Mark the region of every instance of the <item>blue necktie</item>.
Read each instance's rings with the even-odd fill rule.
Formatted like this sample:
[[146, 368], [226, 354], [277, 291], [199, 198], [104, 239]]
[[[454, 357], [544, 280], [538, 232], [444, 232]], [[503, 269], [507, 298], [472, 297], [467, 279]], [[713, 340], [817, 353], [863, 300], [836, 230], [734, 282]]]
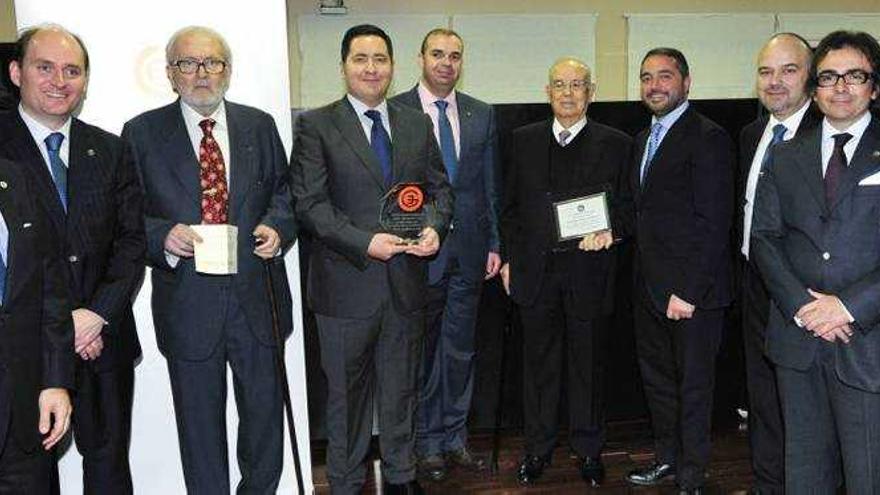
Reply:
[[640, 183], [643, 183], [649, 169], [654, 156], [660, 144], [660, 133], [663, 127], [659, 121], [653, 124], [648, 141], [647, 153], [645, 161], [642, 168], [640, 179]]
[[8, 246], [6, 253], [0, 253], [0, 307], [5, 301], [6, 284], [7, 268], [6, 259], [8, 255]]
[[444, 100], [438, 100], [433, 103], [439, 108], [438, 117], [438, 122], [441, 152], [443, 161], [450, 183], [454, 182], [458, 164], [456, 153], [454, 137], [451, 125], [446, 112], [448, 106], [448, 102]]
[[52, 176], [64, 210], [67, 211], [67, 168], [59, 154], [64, 135], [57, 132], [49, 135], [44, 140], [47, 148]]
[[787, 129], [783, 124], [779, 123], [774, 126], [772, 130], [773, 134], [771, 141], [768, 146], [761, 163], [761, 170], [765, 169], [768, 163], [775, 145], [782, 141]]
[[381, 115], [377, 110], [366, 110], [365, 115], [372, 120], [371, 135], [371, 147], [379, 161], [382, 169], [384, 183], [386, 187], [390, 187], [392, 183], [392, 151], [390, 138], [381, 121]]

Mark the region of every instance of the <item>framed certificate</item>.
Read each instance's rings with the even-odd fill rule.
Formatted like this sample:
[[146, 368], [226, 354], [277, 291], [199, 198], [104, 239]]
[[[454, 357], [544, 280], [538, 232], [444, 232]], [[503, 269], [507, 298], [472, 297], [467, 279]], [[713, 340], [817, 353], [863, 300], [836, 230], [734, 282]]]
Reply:
[[581, 238], [588, 234], [611, 228], [606, 191], [593, 194], [556, 202], [552, 204], [559, 242]]

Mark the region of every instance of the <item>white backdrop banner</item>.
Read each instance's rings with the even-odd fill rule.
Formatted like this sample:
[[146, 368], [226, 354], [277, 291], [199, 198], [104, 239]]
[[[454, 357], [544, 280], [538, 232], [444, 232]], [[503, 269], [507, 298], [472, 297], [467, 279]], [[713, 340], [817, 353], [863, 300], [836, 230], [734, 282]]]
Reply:
[[[165, 76], [164, 47], [171, 34], [183, 26], [196, 24], [208, 26], [223, 34], [232, 49], [234, 68], [228, 96], [230, 100], [254, 106], [273, 115], [286, 149], [290, 150], [291, 140], [286, 13], [285, 0], [246, 2], [230, 0], [153, 0], [149, 2], [38, 0], [15, 0], [18, 28], [49, 22], [59, 23], [81, 36], [90, 53], [91, 71], [87, 98], [79, 118], [117, 134], [125, 121], [144, 111], [173, 101], [175, 97]], [[134, 304], [139, 337], [143, 348], [143, 359], [136, 368], [132, 437], [130, 458], [135, 492], [141, 494], [173, 494], [185, 492], [166, 363], [157, 350], [149, 302], [151, 290], [148, 276]], [[287, 343], [286, 355], [304, 485], [308, 494], [313, 491], [310, 456], [299, 271], [296, 246], [286, 255], [287, 268], [293, 299], [294, 333]], [[72, 446], [60, 461], [61, 492], [65, 494], [82, 493], [81, 458]], [[235, 487], [240, 477], [235, 456], [238, 419], [230, 386], [227, 415], [231, 486]], [[285, 463], [279, 493], [295, 493], [296, 485], [291, 452], [285, 440]]]

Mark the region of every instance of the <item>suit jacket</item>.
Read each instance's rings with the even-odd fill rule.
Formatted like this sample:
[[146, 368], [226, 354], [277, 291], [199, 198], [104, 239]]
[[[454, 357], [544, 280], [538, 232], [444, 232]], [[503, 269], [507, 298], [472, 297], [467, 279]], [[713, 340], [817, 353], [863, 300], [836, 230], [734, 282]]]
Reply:
[[70, 128], [68, 175], [68, 210], [65, 214], [51, 175], [39, 148], [17, 110], [0, 114], [0, 154], [25, 166], [35, 185], [33, 192], [50, 216], [52, 226], [61, 242], [68, 278], [73, 308], [86, 307], [109, 322], [102, 330], [104, 349], [100, 357], [89, 365], [99, 371], [123, 365], [129, 366], [141, 353], [131, 306], [133, 298], [142, 278], [145, 243], [142, 209], [143, 201], [133, 163], [124, 142], [118, 137], [74, 118]]
[[35, 198], [36, 194], [23, 166], [0, 159], [0, 209], [9, 232], [7, 256], [7, 280], [3, 304], [0, 308], [0, 450], [11, 435], [22, 449], [29, 451], [40, 448], [41, 437], [37, 428], [39, 415], [37, 398], [41, 390], [52, 387], [73, 389], [74, 367], [73, 327], [63, 264], [53, 228], [47, 214]]
[[[498, 227], [499, 193], [498, 149], [494, 111], [490, 105], [460, 92], [455, 92], [460, 126], [460, 147], [458, 167], [452, 185], [455, 197], [453, 216], [454, 228], [449, 233], [436, 259], [429, 263], [429, 278], [432, 283], [439, 281], [443, 274], [448, 257], [454, 252], [463, 275], [479, 284], [484, 278], [488, 251], [499, 252], [500, 246]], [[417, 87], [396, 96], [390, 100], [407, 105], [419, 111], [423, 111]]]
[[[608, 191], [612, 230], [616, 238], [632, 229], [627, 225], [631, 217], [631, 203], [624, 179], [631, 150], [631, 138], [619, 131], [589, 119], [575, 140], [586, 140], [579, 162], [568, 164], [572, 174], [566, 178], [567, 190], [553, 190], [550, 177], [550, 150], [557, 145], [552, 130], [553, 119], [520, 127], [513, 132], [506, 170], [502, 227], [507, 260], [510, 267], [510, 293], [514, 301], [523, 306], [532, 306], [542, 286], [548, 259], [559, 246], [552, 202], [602, 191]], [[613, 311], [616, 248], [590, 253], [573, 249], [567, 255], [571, 261], [570, 272], [576, 273], [574, 291], [579, 303], [574, 305], [580, 317], [590, 318]]]
[[[749, 123], [741, 129], [738, 142], [738, 155], [736, 179], [736, 197], [735, 212], [736, 216], [733, 226], [734, 237], [733, 246], [736, 254], [740, 254], [743, 238], [743, 231], [745, 196], [747, 182], [753, 160], [765, 128], [769, 120], [769, 115], [764, 115]], [[812, 102], [803, 117], [795, 135], [806, 130], [815, 128], [821, 122], [822, 114]]]
[[690, 106], [669, 130], [656, 152], [642, 185], [639, 181], [639, 171], [650, 129], [642, 130], [635, 139], [636, 144], [630, 169], [630, 186], [635, 199], [637, 248], [635, 253], [637, 277], [645, 282], [655, 308], [665, 315], [670, 296], [674, 294], [701, 309], [715, 309], [728, 305], [732, 299], [730, 247], [730, 228], [733, 215], [734, 191], [734, 153], [732, 140], [720, 126], [698, 113]]
[[[835, 368], [840, 380], [854, 387], [871, 392], [880, 392], [880, 296], [880, 230], [877, 225], [880, 208], [880, 185], [857, 185], [865, 177], [880, 172], [880, 124], [875, 117], [865, 131], [839, 184], [835, 205], [825, 203], [821, 156], [821, 126], [777, 146], [759, 185], [751, 246], [753, 256], [773, 299], [767, 330], [767, 355], [778, 365], [804, 371], [811, 365], [820, 346], [833, 346]], [[793, 319], [799, 308], [813, 299], [807, 292], [807, 288], [837, 295], [855, 319], [855, 333], [849, 344], [828, 344], [796, 326]]]
[[[158, 346], [164, 355], [187, 360], [205, 359], [210, 356], [222, 334], [226, 314], [227, 292], [232, 290], [242, 307], [251, 330], [259, 341], [266, 345], [273, 345], [271, 313], [262, 260], [253, 254], [254, 242], [252, 233], [257, 224], [265, 224], [278, 232], [284, 249], [295, 241], [296, 233], [289, 186], [289, 170], [284, 150], [272, 117], [257, 109], [229, 102], [225, 103], [231, 157], [226, 160], [230, 175], [229, 223], [238, 227], [238, 273], [229, 277], [197, 274], [193, 258], [182, 258], [174, 268], [167, 261], [163, 245], [168, 233], [177, 223], [189, 225], [201, 223], [199, 163], [186, 129], [180, 101], [138, 115], [124, 125], [122, 136], [131, 146], [144, 192], [147, 242], [147, 261], [152, 268], [152, 308]], [[275, 284], [273, 288], [278, 302], [281, 331], [286, 337], [292, 329], [291, 300], [283, 257], [279, 256], [269, 261]]]
[[[312, 310], [323, 315], [348, 318], [365, 318], [374, 314], [388, 297], [388, 290], [396, 311], [410, 312], [422, 309], [425, 304], [427, 262], [423, 258], [401, 254], [384, 263], [368, 257], [367, 249], [374, 234], [381, 231], [378, 213], [381, 199], [386, 192], [379, 162], [372, 150], [358, 118], [346, 97], [329, 105], [305, 113], [297, 119], [292, 159], [292, 181], [298, 218], [315, 239], [309, 258], [308, 301]], [[389, 100], [388, 108], [392, 142], [393, 182], [421, 182], [435, 204], [426, 206], [428, 222], [443, 239], [452, 213], [453, 198], [429, 117], [421, 112]]]

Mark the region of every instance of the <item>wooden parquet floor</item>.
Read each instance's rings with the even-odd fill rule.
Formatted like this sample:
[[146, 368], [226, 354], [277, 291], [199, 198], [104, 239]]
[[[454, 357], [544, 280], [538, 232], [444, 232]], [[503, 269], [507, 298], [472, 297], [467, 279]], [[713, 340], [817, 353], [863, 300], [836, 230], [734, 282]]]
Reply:
[[[465, 470], [452, 470], [445, 481], [437, 483], [421, 481], [426, 493], [433, 495], [472, 494], [488, 495], [553, 494], [567, 495], [589, 493], [654, 495], [676, 493], [674, 484], [656, 487], [633, 487], [623, 479], [631, 469], [653, 462], [653, 454], [649, 427], [644, 421], [609, 423], [606, 446], [603, 453], [603, 461], [606, 467], [606, 481], [599, 489], [591, 489], [581, 480], [575, 459], [564, 440], [555, 451], [552, 463], [536, 485], [528, 487], [519, 486], [514, 476], [522, 454], [522, 438], [515, 432], [507, 432], [502, 436], [497, 472], [472, 472]], [[745, 494], [752, 483], [747, 432], [733, 424], [717, 428], [713, 436], [713, 451], [706, 482], [707, 494]], [[322, 464], [312, 467], [317, 494], [330, 494], [323, 464], [324, 456], [324, 445], [313, 445], [313, 459]], [[492, 434], [475, 434], [469, 441], [474, 452], [488, 454], [491, 450]], [[379, 460], [371, 458], [367, 484], [363, 494], [375, 494], [379, 475]]]

